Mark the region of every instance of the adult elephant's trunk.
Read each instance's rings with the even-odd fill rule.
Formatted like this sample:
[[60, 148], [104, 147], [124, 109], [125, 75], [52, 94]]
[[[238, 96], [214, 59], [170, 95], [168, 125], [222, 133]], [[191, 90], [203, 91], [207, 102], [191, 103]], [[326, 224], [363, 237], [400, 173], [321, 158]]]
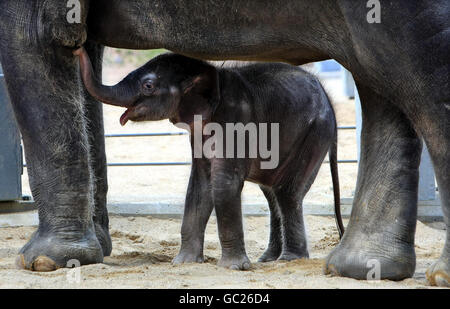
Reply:
[[137, 93], [133, 93], [133, 87], [125, 80], [123, 80], [115, 86], [105, 86], [95, 77], [90, 59], [84, 47], [81, 47], [73, 52], [74, 55], [79, 56], [80, 62], [80, 67], [82, 79], [85, 86], [89, 93], [96, 99], [106, 104], [125, 107], [131, 107], [137, 98]]

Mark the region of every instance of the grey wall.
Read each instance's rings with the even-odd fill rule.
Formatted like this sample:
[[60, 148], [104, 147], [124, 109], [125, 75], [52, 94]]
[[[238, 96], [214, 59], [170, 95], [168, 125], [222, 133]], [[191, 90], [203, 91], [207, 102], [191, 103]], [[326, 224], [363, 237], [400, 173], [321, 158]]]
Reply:
[[16, 124], [11, 105], [10, 105], [2, 70], [0, 64], [0, 201], [8, 201], [22, 199], [21, 177], [22, 171], [22, 156], [20, 135]]

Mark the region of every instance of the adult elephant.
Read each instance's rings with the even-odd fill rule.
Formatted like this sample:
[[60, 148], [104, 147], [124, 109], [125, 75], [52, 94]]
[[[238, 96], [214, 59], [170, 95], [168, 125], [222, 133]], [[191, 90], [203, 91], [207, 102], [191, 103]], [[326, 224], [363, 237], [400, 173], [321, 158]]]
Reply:
[[381, 1], [381, 23], [368, 23], [368, 1], [343, 0], [339, 1], [317, 0], [240, 1], [128, 0], [68, 1], [81, 4], [81, 23], [67, 23], [68, 2], [57, 0], [1, 0], [0, 5], [0, 40], [1, 60], [14, 109], [23, 137], [33, 194], [39, 209], [39, 228], [20, 254], [18, 263], [21, 267], [40, 271], [64, 267], [68, 259], [77, 259], [83, 264], [100, 262], [111, 251], [105, 195], [107, 190], [104, 147], [100, 106], [82, 88], [76, 60], [71, 51], [85, 43], [98, 75], [101, 70], [102, 46], [138, 49], [166, 48], [186, 55], [204, 59], [221, 59], [281, 61], [298, 65], [309, 62], [334, 58], [353, 73], [361, 96], [363, 115], [362, 148], [356, 193], [350, 221], [341, 243], [327, 258], [326, 272], [343, 276], [365, 279], [372, 259], [379, 262], [381, 278], [397, 280], [412, 276], [415, 268], [414, 237], [417, 213], [418, 169], [422, 144], [420, 136], [426, 141], [435, 168], [447, 230], [447, 238], [441, 258], [427, 271], [429, 282], [439, 285], [450, 285], [450, 93], [449, 80], [450, 4], [447, 0]]

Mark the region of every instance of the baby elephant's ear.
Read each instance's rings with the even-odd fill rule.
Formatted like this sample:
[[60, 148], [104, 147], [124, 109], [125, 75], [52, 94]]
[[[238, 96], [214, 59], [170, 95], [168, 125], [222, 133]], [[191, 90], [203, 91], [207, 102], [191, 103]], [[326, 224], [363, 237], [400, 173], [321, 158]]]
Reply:
[[186, 94], [190, 93], [194, 88], [204, 88], [204, 82], [205, 76], [201, 75], [198, 75], [183, 82], [182, 85], [183, 93]]
[[[217, 69], [214, 66], [206, 65], [204, 71], [194, 76], [189, 78], [182, 83], [182, 90], [185, 98], [200, 96], [204, 98], [207, 103], [207, 106], [197, 107], [197, 113], [199, 108], [204, 109], [208, 109], [201, 112], [204, 116], [209, 118], [215, 111], [220, 100], [220, 94], [219, 77]], [[193, 102], [193, 101], [189, 104], [197, 104], [204, 105], [199, 102]]]

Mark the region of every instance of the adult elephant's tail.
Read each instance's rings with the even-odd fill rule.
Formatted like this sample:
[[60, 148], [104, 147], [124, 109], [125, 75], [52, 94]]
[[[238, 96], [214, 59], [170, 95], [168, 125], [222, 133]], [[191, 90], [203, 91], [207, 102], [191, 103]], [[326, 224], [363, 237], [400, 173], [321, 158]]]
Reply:
[[329, 151], [329, 159], [332, 179], [334, 196], [334, 209], [336, 224], [341, 239], [345, 231], [344, 227], [341, 214], [340, 199], [340, 191], [338, 171], [337, 158], [337, 129], [335, 135], [335, 136]]

